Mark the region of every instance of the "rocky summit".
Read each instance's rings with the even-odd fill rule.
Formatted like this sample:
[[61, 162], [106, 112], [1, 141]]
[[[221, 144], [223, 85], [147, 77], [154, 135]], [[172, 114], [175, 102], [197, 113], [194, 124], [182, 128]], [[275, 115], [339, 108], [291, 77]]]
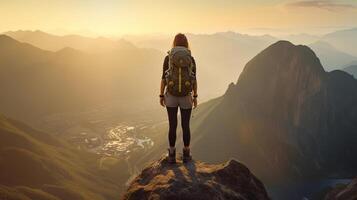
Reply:
[[131, 183], [126, 193], [123, 198], [125, 200], [138, 200], [146, 199], [155, 200], [157, 199], [164, 200], [168, 199], [173, 200], [179, 199], [190, 200], [206, 200], [210, 199], [221, 200], [226, 199], [249, 200], [265, 200], [270, 199], [268, 196], [264, 186], [261, 181], [256, 178], [245, 165], [235, 160], [231, 160], [222, 164], [208, 164], [198, 161], [193, 161], [186, 163], [179, 161], [175, 164], [169, 164], [164, 156], [161, 159], [148, 165]]

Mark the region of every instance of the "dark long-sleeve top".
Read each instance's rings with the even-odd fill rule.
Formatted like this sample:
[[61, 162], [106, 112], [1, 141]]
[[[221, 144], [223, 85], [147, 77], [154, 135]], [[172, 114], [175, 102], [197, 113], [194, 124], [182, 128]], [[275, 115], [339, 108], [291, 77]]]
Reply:
[[[164, 60], [163, 66], [162, 79], [165, 79], [165, 72], [169, 67], [169, 56], [167, 55]], [[192, 60], [195, 67], [193, 68], [193, 72], [196, 76], [196, 65], [195, 60], [192, 56]]]

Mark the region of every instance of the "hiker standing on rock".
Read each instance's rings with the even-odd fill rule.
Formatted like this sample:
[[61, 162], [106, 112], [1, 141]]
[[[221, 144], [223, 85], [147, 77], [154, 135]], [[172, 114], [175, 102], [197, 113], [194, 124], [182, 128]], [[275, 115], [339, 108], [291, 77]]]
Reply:
[[175, 145], [176, 139], [177, 119], [178, 107], [180, 107], [181, 121], [183, 136], [184, 147], [183, 150], [183, 162], [187, 162], [191, 160], [190, 149], [190, 120], [192, 108], [197, 108], [197, 91], [196, 68], [196, 64], [194, 59], [191, 55], [187, 38], [184, 34], [179, 33], [175, 36], [172, 49], [168, 53], [164, 60], [162, 77], [160, 91], [160, 104], [165, 107], [166, 106], [169, 122], [169, 139], [168, 160], [171, 164], [176, 162], [176, 150]]

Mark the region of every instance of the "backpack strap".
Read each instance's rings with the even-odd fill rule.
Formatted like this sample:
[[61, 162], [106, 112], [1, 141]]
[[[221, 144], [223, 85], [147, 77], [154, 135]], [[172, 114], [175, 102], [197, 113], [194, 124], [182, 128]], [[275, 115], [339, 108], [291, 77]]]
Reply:
[[171, 72], [173, 70], [171, 70], [173, 66], [172, 65], [172, 60], [171, 56], [172, 58], [171, 50], [166, 52], [168, 53], [168, 69], [166, 70], [167, 74]]
[[194, 63], [194, 59], [191, 55], [191, 63], [189, 67], [190, 76], [191, 76], [195, 77], [196, 75], [194, 71], [195, 66], [196, 67]]
[[171, 74], [168, 74], [173, 70], [171, 70], [173, 66], [172, 67], [171, 58], [171, 50], [169, 50], [168, 52], [167, 50], [168, 63], [168, 67], [165, 71], [164, 73], [166, 78], [167, 77]]

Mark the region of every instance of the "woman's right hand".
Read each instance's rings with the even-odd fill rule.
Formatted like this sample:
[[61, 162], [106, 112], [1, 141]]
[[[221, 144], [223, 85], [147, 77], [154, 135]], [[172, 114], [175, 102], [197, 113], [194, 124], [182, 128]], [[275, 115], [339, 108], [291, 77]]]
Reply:
[[164, 97], [160, 97], [160, 105], [164, 107], [165, 107], [165, 98]]

